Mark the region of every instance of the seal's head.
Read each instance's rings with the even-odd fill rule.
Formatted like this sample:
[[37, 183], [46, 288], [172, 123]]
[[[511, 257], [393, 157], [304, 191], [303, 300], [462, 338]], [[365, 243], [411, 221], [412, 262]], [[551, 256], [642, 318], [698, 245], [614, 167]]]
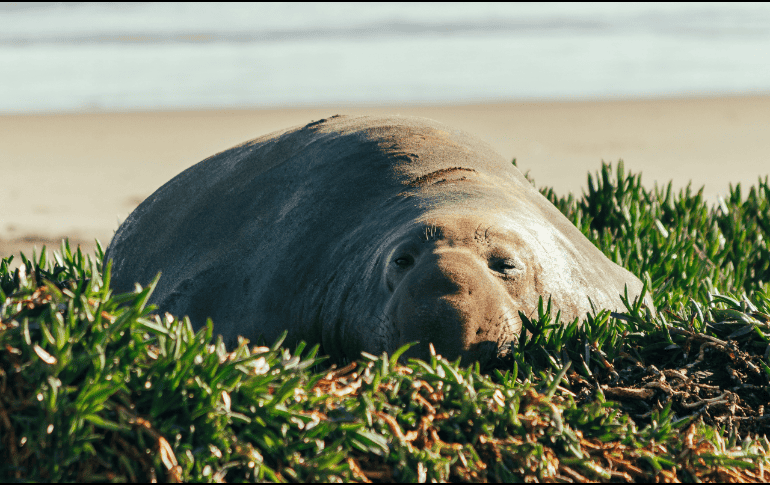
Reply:
[[533, 260], [530, 248], [518, 235], [493, 222], [493, 214], [489, 214], [484, 223], [479, 216], [448, 214], [432, 214], [425, 222], [414, 224], [393, 247], [383, 272], [383, 283], [390, 295], [384, 313], [394, 332], [391, 347], [418, 340], [421, 345], [411, 348], [408, 355], [426, 357], [430, 341], [438, 353], [450, 357], [463, 356], [463, 361], [485, 361], [495, 355], [519, 334], [521, 323], [517, 312], [538, 298], [539, 285]]
[[135, 282], [147, 284], [160, 270], [163, 274], [150, 301], [164, 311], [189, 316], [198, 327], [211, 317], [219, 334], [232, 344], [240, 335], [253, 340], [262, 334], [269, 342], [286, 330], [289, 344], [300, 340], [322, 343], [323, 351], [335, 358], [357, 359], [361, 352], [393, 352], [406, 342], [421, 341], [409, 354], [427, 358], [429, 342], [445, 357], [486, 361], [521, 332], [520, 312], [532, 316], [541, 296], [551, 300], [566, 322], [591, 311], [590, 298], [597, 308], [623, 309], [619, 296], [627, 284], [630, 297], [638, 296], [643, 284], [635, 277], [606, 258], [512, 166], [482, 141], [434, 121], [407, 117], [335, 117], [259, 138], [204, 160], [168, 182], [140, 205], [115, 234], [105, 258], [113, 260], [112, 288], [129, 291]]

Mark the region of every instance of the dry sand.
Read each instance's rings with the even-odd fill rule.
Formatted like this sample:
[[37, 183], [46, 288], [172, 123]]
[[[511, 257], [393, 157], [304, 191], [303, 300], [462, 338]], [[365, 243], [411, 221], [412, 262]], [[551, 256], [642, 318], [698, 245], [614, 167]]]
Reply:
[[672, 181], [678, 189], [691, 181], [696, 188], [705, 185], [705, 193], [712, 202], [728, 190], [728, 183], [750, 185], [770, 173], [770, 96], [718, 98], [508, 103], [430, 107], [390, 107], [166, 112], [12, 116], [0, 116], [0, 168], [3, 175], [0, 190], [0, 257], [24, 251], [30, 257], [32, 246], [57, 246], [63, 236], [92, 253], [96, 237], [106, 246], [121, 221], [148, 195], [179, 172], [211, 155], [236, 144], [267, 133], [336, 114], [395, 114], [423, 116], [444, 122], [484, 138], [507, 159], [516, 158], [520, 169], [529, 170], [539, 186], [551, 185], [560, 193], [580, 193], [586, 185], [586, 173], [598, 170], [601, 160], [615, 162], [622, 157], [627, 168], [642, 173], [645, 186]]

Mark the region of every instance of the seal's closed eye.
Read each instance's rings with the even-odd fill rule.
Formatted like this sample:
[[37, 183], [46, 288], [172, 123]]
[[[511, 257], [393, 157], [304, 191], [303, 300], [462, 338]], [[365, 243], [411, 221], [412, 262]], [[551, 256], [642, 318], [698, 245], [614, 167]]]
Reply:
[[414, 260], [412, 256], [407, 255], [405, 256], [401, 256], [395, 259], [394, 262], [399, 268], [404, 269], [405, 269], [411, 266], [414, 262]]
[[489, 267], [494, 271], [508, 275], [514, 274], [523, 269], [523, 264], [517, 263], [514, 259], [506, 258], [492, 258], [489, 263]]

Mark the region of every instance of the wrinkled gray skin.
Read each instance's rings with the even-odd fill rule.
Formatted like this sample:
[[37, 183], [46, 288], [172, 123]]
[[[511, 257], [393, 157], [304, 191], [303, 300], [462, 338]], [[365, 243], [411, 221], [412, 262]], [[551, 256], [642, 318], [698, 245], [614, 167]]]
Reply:
[[520, 172], [484, 142], [432, 120], [408, 117], [334, 117], [258, 138], [204, 160], [172, 179], [143, 202], [119, 228], [106, 255], [113, 260], [112, 288], [117, 291], [132, 291], [135, 281], [146, 285], [159, 271], [163, 274], [150, 301], [171, 314], [188, 315], [197, 327], [211, 316], [217, 332], [232, 346], [239, 335], [254, 340], [262, 333], [269, 343], [288, 329], [288, 344], [301, 340], [322, 344], [322, 350], [334, 358], [357, 358], [361, 352], [392, 352], [408, 341], [421, 341], [409, 354], [426, 358], [430, 341], [441, 355], [485, 362], [521, 332], [520, 310], [529, 315], [536, 311], [539, 295], [550, 296], [566, 322], [590, 312], [589, 296], [597, 308], [624, 309], [619, 296], [627, 285], [632, 300], [643, 286], [633, 274], [611, 262], [526, 180]]

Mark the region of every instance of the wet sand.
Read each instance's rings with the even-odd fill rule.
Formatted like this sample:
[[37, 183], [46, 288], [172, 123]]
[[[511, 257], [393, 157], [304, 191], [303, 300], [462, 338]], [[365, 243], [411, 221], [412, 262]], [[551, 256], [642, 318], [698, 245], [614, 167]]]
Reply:
[[213, 154], [260, 135], [337, 114], [401, 114], [432, 118], [482, 137], [508, 160], [515, 158], [522, 171], [530, 171], [538, 186], [552, 185], [558, 193], [580, 193], [586, 185], [586, 173], [598, 170], [601, 161], [624, 160], [626, 168], [643, 174], [643, 183], [650, 187], [673, 180], [676, 189], [691, 182], [696, 189], [705, 185], [705, 194], [711, 202], [727, 192], [729, 183], [751, 185], [770, 172], [770, 96], [714, 98], [506, 103], [445, 106], [406, 106], [294, 109], [0, 116], [0, 166], [3, 174], [0, 192], [0, 257], [23, 252], [30, 257], [33, 245], [58, 248], [61, 237], [69, 237], [72, 245], [81, 244], [84, 251], [93, 252], [95, 238], [106, 247], [119, 224], [146, 197], [179, 172]]

